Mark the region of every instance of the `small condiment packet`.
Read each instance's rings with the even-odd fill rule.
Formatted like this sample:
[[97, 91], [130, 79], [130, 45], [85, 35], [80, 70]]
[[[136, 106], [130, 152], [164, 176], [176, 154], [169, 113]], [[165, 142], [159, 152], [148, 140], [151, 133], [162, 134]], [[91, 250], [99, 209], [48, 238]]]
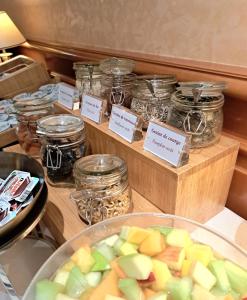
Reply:
[[1, 200], [0, 201], [0, 221], [2, 221], [8, 214], [10, 210], [10, 205], [7, 201]]
[[30, 194], [39, 181], [39, 178], [35, 177], [31, 177], [31, 181], [29, 183], [23, 191], [18, 197], [15, 197], [15, 201], [22, 202], [24, 202]]
[[19, 197], [24, 191], [28, 185], [30, 183], [31, 179], [30, 173], [21, 171], [14, 170], [6, 179], [5, 182], [1, 185], [0, 190], [0, 200], [10, 201]]

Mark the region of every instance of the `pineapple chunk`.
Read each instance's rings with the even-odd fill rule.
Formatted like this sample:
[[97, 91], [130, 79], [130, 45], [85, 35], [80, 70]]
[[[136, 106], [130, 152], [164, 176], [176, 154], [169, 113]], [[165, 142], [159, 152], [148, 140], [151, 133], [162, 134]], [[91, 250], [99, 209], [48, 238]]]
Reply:
[[186, 249], [186, 257], [188, 260], [195, 261], [199, 261], [206, 266], [208, 266], [209, 262], [214, 259], [213, 252], [210, 246], [199, 244], [193, 243], [195, 244], [193, 244], [187, 248]]

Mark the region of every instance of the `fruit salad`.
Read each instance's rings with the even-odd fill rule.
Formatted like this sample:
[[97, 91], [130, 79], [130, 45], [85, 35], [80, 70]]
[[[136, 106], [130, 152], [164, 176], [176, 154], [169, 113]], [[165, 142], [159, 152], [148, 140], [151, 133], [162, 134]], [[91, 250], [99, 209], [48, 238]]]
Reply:
[[119, 234], [112, 235], [91, 246], [83, 245], [74, 253], [66, 263], [59, 268], [52, 278], [40, 280], [36, 285], [35, 292], [35, 300], [160, 300], [233, 300], [238, 299], [247, 300], [247, 271], [231, 261], [226, 259], [219, 255], [209, 246], [192, 240], [188, 231], [183, 229], [157, 226], [148, 228], [143, 228], [132, 226], [123, 226]]

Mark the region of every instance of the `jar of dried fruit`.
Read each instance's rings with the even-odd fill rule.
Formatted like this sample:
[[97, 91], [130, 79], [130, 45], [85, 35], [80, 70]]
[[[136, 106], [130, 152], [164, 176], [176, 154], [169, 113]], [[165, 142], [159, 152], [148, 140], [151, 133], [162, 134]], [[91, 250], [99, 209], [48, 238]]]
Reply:
[[190, 148], [196, 148], [205, 147], [214, 144], [220, 139], [223, 123], [223, 112], [224, 96], [222, 92], [226, 87], [225, 82], [181, 82], [172, 97], [172, 108], [169, 112], [167, 120], [168, 124], [182, 130], [191, 137]]
[[166, 122], [167, 117], [169, 109], [171, 105], [171, 94], [175, 91], [176, 77], [172, 75], [146, 75], [142, 76], [138, 76], [134, 82], [133, 86], [132, 93], [133, 98], [131, 104], [131, 110], [136, 113], [142, 116], [143, 120], [143, 130], [147, 129], [148, 125], [150, 119], [154, 119], [158, 120], [162, 122]]
[[87, 145], [85, 135], [84, 123], [81, 118], [68, 114], [59, 115], [44, 117], [38, 121], [38, 126], [37, 133], [40, 137], [42, 145], [41, 150], [41, 157], [43, 166], [45, 166], [46, 170], [47, 180], [51, 185], [65, 187], [74, 186], [73, 171], [73, 166], [75, 161], [86, 155], [87, 149]]
[[34, 98], [23, 99], [18, 101], [14, 103], [14, 107], [16, 111], [18, 124], [17, 125], [17, 137], [20, 144], [24, 151], [28, 154], [35, 157], [39, 157], [40, 153], [41, 144], [39, 138], [36, 133], [37, 125], [37, 121], [41, 118], [45, 116], [53, 114], [54, 112], [53, 100], [48, 99]]
[[88, 156], [77, 161], [74, 166], [74, 173], [75, 183], [77, 191], [72, 193], [71, 197], [77, 204], [79, 214], [83, 220], [91, 224], [96, 223], [104, 219], [124, 214], [130, 211], [132, 207], [131, 194], [131, 190], [128, 183], [127, 165], [123, 160], [116, 156], [108, 154], [99, 155], [94, 155]]

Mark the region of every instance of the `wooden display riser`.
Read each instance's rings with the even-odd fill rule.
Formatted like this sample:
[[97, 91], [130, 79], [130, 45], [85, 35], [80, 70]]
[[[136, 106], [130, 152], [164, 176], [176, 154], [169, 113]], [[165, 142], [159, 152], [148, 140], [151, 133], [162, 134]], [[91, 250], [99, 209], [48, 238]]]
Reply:
[[[200, 222], [204, 222], [216, 214], [224, 208], [227, 198], [237, 156], [239, 145], [238, 141], [222, 136], [219, 143], [209, 147], [200, 149], [192, 150], [188, 164], [179, 168], [174, 168], [164, 161], [143, 149], [143, 140], [130, 144], [108, 129], [108, 121], [98, 125], [84, 117], [87, 136], [91, 146], [93, 154], [100, 153], [116, 154], [126, 161], [128, 165], [129, 178], [130, 184], [136, 191], [159, 208], [166, 213], [174, 214], [184, 216], [196, 220]], [[72, 113], [76, 115], [80, 115], [79, 111], [71, 111], [56, 103], [56, 109], [62, 113]]]

